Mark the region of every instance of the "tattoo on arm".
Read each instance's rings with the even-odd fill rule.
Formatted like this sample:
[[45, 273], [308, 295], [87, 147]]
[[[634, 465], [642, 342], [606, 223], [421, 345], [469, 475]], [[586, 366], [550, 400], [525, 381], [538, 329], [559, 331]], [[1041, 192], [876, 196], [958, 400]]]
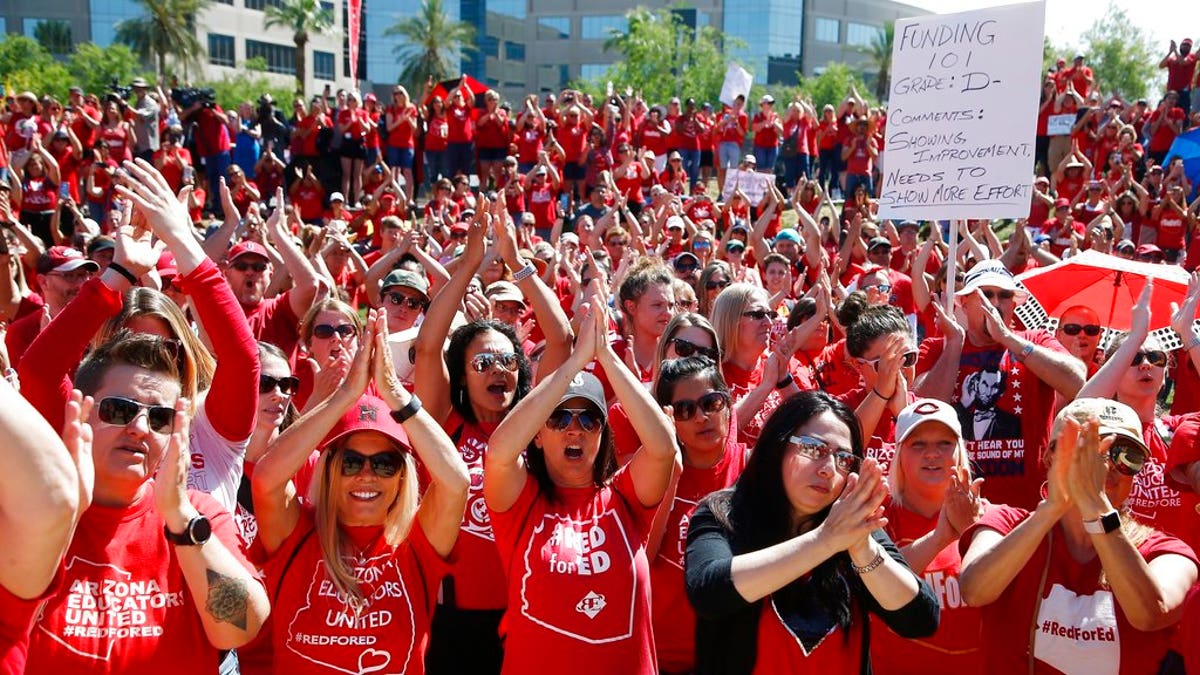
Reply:
[[231, 624], [242, 630], [247, 630], [248, 598], [248, 589], [245, 581], [208, 569], [206, 572], [208, 584], [208, 592], [204, 609], [217, 621]]

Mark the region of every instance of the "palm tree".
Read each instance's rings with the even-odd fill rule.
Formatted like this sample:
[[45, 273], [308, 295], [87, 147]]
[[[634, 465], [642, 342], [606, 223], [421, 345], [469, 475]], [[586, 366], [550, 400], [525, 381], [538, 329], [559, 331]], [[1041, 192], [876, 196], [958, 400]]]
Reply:
[[895, 26], [893, 21], [887, 21], [872, 39], [870, 45], [864, 49], [872, 64], [876, 67], [877, 75], [875, 86], [875, 97], [882, 102], [886, 99], [890, 90], [890, 72], [891, 68]]
[[57, 55], [69, 55], [72, 51], [73, 43], [71, 26], [67, 21], [57, 20], [45, 20], [38, 23], [34, 29], [34, 38], [51, 53]]
[[[264, 12], [264, 29], [279, 26], [292, 30], [295, 47], [295, 72], [297, 93], [303, 97], [307, 71], [307, 46], [310, 36], [329, 32], [333, 27], [333, 16], [331, 10], [323, 9], [319, 0], [281, 0], [276, 3], [269, 3]], [[357, 39], [358, 35], [350, 38]]]
[[135, 0], [144, 10], [141, 17], [120, 22], [116, 27], [116, 41], [127, 44], [144, 62], [155, 62], [156, 76], [162, 78], [166, 72], [167, 57], [171, 57], [185, 69], [192, 64], [198, 64], [205, 50], [196, 36], [195, 17], [210, 5], [213, 0]]
[[466, 52], [474, 52], [475, 28], [467, 22], [453, 20], [444, 12], [442, 0], [422, 0], [420, 9], [416, 15], [400, 21], [385, 30], [384, 35], [401, 37], [405, 41], [395, 47], [393, 51], [397, 58], [406, 64], [399, 76], [399, 81], [409, 85], [410, 90], [415, 91], [431, 78], [436, 82], [460, 74], [462, 68], [455, 64], [455, 58]]

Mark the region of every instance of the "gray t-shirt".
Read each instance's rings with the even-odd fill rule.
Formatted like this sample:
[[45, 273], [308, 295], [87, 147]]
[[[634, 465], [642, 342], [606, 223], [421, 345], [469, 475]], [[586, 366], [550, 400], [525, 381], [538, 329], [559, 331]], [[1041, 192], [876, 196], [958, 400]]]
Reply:
[[147, 151], [156, 151], [160, 148], [159, 131], [159, 104], [148, 95], [137, 102], [134, 108], [136, 119], [134, 123], [135, 141], [134, 149], [136, 153]]

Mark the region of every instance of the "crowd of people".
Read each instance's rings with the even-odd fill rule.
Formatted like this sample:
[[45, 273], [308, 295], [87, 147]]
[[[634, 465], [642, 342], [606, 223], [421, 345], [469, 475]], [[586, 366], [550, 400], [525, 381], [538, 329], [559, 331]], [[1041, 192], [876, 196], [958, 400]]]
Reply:
[[[1177, 161], [1161, 166], [1173, 139], [1189, 125], [1196, 60], [1186, 39], [1163, 57], [1169, 89], [1156, 106], [1106, 95], [1080, 56], [1045, 73], [1029, 216], [1012, 223], [883, 221], [874, 202], [887, 115], [850, 90], [838, 107], [760, 97], [757, 110], [676, 99], [651, 105], [631, 90], [596, 99], [573, 89], [508, 105], [496, 92], [430, 83], [417, 101], [398, 85], [389, 104], [351, 91], [295, 99], [290, 121], [268, 96], [229, 115], [210, 99], [135, 80], [128, 96], [72, 90], [69, 102], [22, 92], [0, 113], [0, 370], [0, 671], [7, 673], [638, 673], [1181, 673], [1200, 670], [1200, 445], [1200, 272], [1192, 273], [1166, 325], [1153, 325], [1156, 289], [1200, 265], [1196, 191]], [[1057, 308], [1038, 326], [1015, 314], [1032, 297], [1018, 276], [1089, 251], [1146, 280], [1123, 325], [1089, 303]], [[768, 173], [761, 200], [725, 178], [731, 170]], [[1049, 136], [1050, 116], [1076, 114], [1070, 134]]]

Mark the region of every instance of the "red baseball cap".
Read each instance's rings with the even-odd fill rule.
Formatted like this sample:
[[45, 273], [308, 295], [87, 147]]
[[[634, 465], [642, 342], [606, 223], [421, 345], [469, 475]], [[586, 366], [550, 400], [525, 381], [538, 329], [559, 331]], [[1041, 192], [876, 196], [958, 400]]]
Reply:
[[469, 233], [469, 225], [464, 222], [457, 222], [450, 226], [449, 230], [451, 234], [464, 234], [464, 235]]
[[1054, 209], [1068, 207], [1070, 206], [1070, 200], [1060, 197], [1054, 203]]
[[365, 394], [345, 412], [318, 446], [321, 451], [325, 450], [333, 443], [351, 434], [362, 431], [374, 431], [382, 434], [401, 446], [401, 450], [405, 452], [411, 451], [411, 444], [403, 427], [392, 418], [390, 409], [382, 399], [369, 394]]
[[233, 247], [230, 251], [228, 256], [228, 260], [231, 264], [235, 259], [244, 255], [257, 255], [264, 258], [269, 262], [270, 258], [266, 249], [262, 244], [254, 241], [247, 240], [241, 242]]
[[38, 274], [48, 274], [53, 272], [66, 273], [88, 266], [93, 272], [99, 271], [99, 264], [87, 258], [77, 249], [65, 246], [53, 246], [40, 256], [37, 265]]
[[178, 276], [178, 271], [174, 254], [170, 251], [163, 251], [156, 265], [159, 276], [164, 280]]

